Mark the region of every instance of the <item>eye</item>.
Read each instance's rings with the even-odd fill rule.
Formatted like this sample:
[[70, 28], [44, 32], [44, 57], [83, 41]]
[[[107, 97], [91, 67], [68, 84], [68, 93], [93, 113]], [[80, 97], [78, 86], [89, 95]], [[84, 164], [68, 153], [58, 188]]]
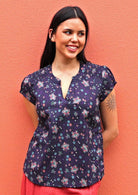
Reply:
[[78, 35], [80, 36], [84, 36], [86, 34], [83, 32], [79, 32]]
[[63, 32], [66, 34], [69, 35], [71, 34], [71, 31], [69, 30]]

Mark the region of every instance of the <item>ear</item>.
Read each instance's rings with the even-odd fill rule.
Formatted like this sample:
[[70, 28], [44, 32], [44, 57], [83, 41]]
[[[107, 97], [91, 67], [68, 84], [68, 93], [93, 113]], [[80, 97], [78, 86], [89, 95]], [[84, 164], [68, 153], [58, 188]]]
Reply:
[[55, 34], [53, 33], [53, 29], [49, 29], [49, 40], [50, 38], [52, 42], [55, 42]]

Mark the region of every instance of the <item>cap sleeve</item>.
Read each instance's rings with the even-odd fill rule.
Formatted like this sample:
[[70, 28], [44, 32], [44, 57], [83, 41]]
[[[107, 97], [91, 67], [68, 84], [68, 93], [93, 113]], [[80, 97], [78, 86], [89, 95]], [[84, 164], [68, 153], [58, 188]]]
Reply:
[[30, 75], [26, 76], [23, 80], [21, 84], [20, 93], [32, 103], [35, 105], [36, 101], [36, 99], [34, 93], [34, 82], [32, 78], [32, 77], [31, 73]]
[[117, 82], [116, 81], [113, 74], [110, 69], [106, 66], [103, 66], [102, 73], [101, 71], [102, 84], [101, 88], [100, 101], [103, 101], [113, 89]]

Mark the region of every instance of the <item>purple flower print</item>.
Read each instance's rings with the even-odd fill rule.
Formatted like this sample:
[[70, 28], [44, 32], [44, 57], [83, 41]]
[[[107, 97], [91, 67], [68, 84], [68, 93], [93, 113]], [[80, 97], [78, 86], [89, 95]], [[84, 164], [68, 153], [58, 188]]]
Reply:
[[82, 187], [87, 186], [87, 181], [86, 180], [82, 178], [80, 182], [82, 186]]
[[44, 82], [38, 81], [37, 86], [40, 88], [44, 86], [43, 83]]
[[68, 179], [64, 177], [63, 177], [61, 181], [64, 185], [67, 185], [68, 183]]
[[85, 109], [84, 109], [82, 113], [85, 118], [87, 117], [89, 112]]
[[43, 182], [43, 176], [38, 175], [37, 178], [37, 179], [39, 183]]
[[92, 168], [92, 172], [95, 172], [96, 173], [97, 168], [94, 164], [90, 167]]
[[85, 87], [89, 86], [89, 82], [85, 80], [84, 79], [82, 83]]
[[62, 112], [64, 115], [64, 116], [68, 116], [70, 114], [70, 110], [65, 107]]
[[56, 100], [56, 95], [53, 93], [49, 95], [51, 101], [52, 100]]
[[82, 149], [84, 153], [88, 152], [88, 146], [84, 144], [83, 144], [81, 148]]
[[74, 105], [75, 103], [78, 104], [80, 104], [78, 103], [82, 100], [78, 97], [74, 98], [73, 97], [73, 101]]
[[56, 168], [58, 163], [57, 162], [54, 158], [51, 162], [51, 166], [52, 168]]
[[73, 166], [71, 166], [71, 172], [76, 174], [78, 170], [77, 166], [75, 165]]
[[77, 139], [79, 136], [79, 135], [78, 131], [74, 131], [76, 132], [72, 132], [72, 137]]
[[64, 142], [62, 146], [61, 146], [65, 152], [66, 151], [69, 150], [69, 144], [68, 144]]

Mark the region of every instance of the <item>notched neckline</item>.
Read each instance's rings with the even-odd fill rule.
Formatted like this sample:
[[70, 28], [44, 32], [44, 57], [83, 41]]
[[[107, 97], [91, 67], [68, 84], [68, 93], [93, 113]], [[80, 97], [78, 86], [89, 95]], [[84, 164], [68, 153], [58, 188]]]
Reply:
[[61, 79], [55, 76], [52, 71], [52, 63], [50, 66], [50, 75], [53, 79], [54, 82], [60, 86], [61, 95], [63, 100], [66, 101], [68, 98], [69, 93], [70, 95], [70, 89], [73, 81], [77, 79], [81, 74], [82, 73], [82, 69], [83, 63], [80, 62], [80, 65], [79, 70], [76, 75], [72, 76], [71, 78], [72, 78], [70, 82], [69, 86], [67, 90], [67, 92], [65, 96], [63, 96], [63, 92], [61, 84]]
[[[52, 69], [52, 63], [50, 66], [50, 73], [51, 75], [54, 79], [56, 81], [59, 83], [61, 82], [61, 79], [54, 75]], [[77, 78], [81, 73], [82, 71], [82, 67], [83, 63], [80, 62], [80, 66], [78, 71], [77, 74], [71, 77], [73, 79]]]

